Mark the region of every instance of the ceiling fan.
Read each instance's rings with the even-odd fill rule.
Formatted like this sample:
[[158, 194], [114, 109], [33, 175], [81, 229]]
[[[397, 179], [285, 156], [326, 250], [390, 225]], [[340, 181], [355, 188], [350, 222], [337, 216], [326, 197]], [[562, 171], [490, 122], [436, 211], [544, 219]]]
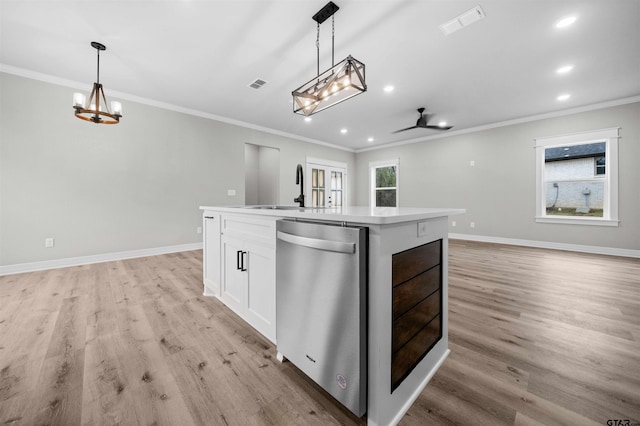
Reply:
[[396, 133], [417, 128], [421, 128], [439, 130], [449, 130], [454, 126], [449, 126], [429, 125], [427, 124], [429, 119], [431, 115], [427, 114], [427, 115], [424, 114], [425, 108], [418, 108], [417, 111], [419, 112], [420, 116], [417, 121], [415, 126], [413, 126], [392, 132], [392, 133]]

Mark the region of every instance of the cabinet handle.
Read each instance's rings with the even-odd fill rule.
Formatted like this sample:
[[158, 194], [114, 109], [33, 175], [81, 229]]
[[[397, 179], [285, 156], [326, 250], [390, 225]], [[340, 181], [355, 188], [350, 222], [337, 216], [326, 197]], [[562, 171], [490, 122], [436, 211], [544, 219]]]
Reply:
[[244, 251], [242, 252], [241, 253], [241, 271], [247, 271], [244, 264], [245, 262], [245, 256], [247, 253], [248, 252]]
[[237, 270], [242, 270], [241, 264], [241, 260], [242, 252], [243, 251], [239, 250], [237, 252], [236, 262], [237, 260]]

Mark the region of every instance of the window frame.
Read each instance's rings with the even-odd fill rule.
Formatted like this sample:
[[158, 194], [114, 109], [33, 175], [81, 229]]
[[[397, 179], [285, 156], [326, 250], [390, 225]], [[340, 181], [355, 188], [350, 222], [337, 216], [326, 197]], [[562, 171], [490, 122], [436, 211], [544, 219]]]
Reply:
[[[396, 202], [394, 207], [387, 206], [383, 208], [399, 208], [399, 199], [400, 163], [399, 158], [386, 160], [374, 161], [369, 163], [369, 204], [370, 208], [378, 208], [376, 205], [376, 190], [381, 189], [376, 187], [376, 169], [387, 167], [396, 167], [396, 182], [394, 187], [396, 195]], [[390, 189], [393, 187], [386, 187], [383, 189]]]
[[[535, 222], [540, 223], [553, 223], [606, 226], [619, 226], [618, 211], [618, 155], [619, 127], [611, 128], [554, 136], [535, 138], [536, 166], [536, 209]], [[606, 171], [603, 177], [605, 189], [603, 212], [603, 217], [555, 216], [546, 214], [545, 173], [545, 149], [558, 147], [587, 144], [605, 141], [606, 163]]]

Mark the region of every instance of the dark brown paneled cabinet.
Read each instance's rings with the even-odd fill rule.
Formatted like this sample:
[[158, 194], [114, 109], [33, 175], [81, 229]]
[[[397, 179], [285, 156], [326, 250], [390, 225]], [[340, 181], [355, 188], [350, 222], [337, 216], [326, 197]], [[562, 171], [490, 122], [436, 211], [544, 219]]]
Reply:
[[438, 240], [392, 255], [392, 327], [391, 392], [395, 390], [442, 337], [442, 240]]

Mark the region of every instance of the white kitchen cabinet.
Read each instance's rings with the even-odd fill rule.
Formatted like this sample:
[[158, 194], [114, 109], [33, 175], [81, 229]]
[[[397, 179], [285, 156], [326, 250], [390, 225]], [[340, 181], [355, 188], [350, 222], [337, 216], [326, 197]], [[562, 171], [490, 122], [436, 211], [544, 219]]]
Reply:
[[207, 296], [220, 296], [220, 291], [221, 270], [220, 255], [221, 244], [220, 235], [220, 227], [221, 213], [207, 211], [203, 216], [203, 275], [204, 287], [203, 294]]
[[248, 322], [271, 340], [275, 342], [276, 338], [276, 252], [275, 248], [268, 247], [257, 244], [247, 243], [246, 246], [247, 250], [246, 265], [245, 264], [247, 279], [247, 292], [245, 317]]
[[243, 314], [246, 297], [246, 278], [243, 272], [247, 272], [241, 266], [241, 262], [244, 262], [245, 253], [242, 240], [232, 237], [222, 236], [221, 240], [222, 244], [221, 250], [222, 254], [221, 265], [222, 263], [222, 281], [220, 298], [226, 305], [237, 313], [242, 316]]
[[[249, 216], [226, 214], [218, 214], [219, 226], [217, 233], [218, 243], [217, 256], [214, 247], [216, 238], [205, 235], [205, 265], [218, 265], [219, 284], [217, 292], [207, 292], [209, 280], [205, 273], [205, 294], [215, 296], [271, 341], [275, 342], [276, 334], [276, 317], [275, 308], [276, 286], [275, 268], [276, 264], [275, 253], [275, 218], [262, 219]], [[205, 271], [212, 271], [215, 266], [205, 267]], [[211, 212], [205, 212], [205, 217], [212, 217]], [[217, 231], [213, 226], [206, 230]]]

